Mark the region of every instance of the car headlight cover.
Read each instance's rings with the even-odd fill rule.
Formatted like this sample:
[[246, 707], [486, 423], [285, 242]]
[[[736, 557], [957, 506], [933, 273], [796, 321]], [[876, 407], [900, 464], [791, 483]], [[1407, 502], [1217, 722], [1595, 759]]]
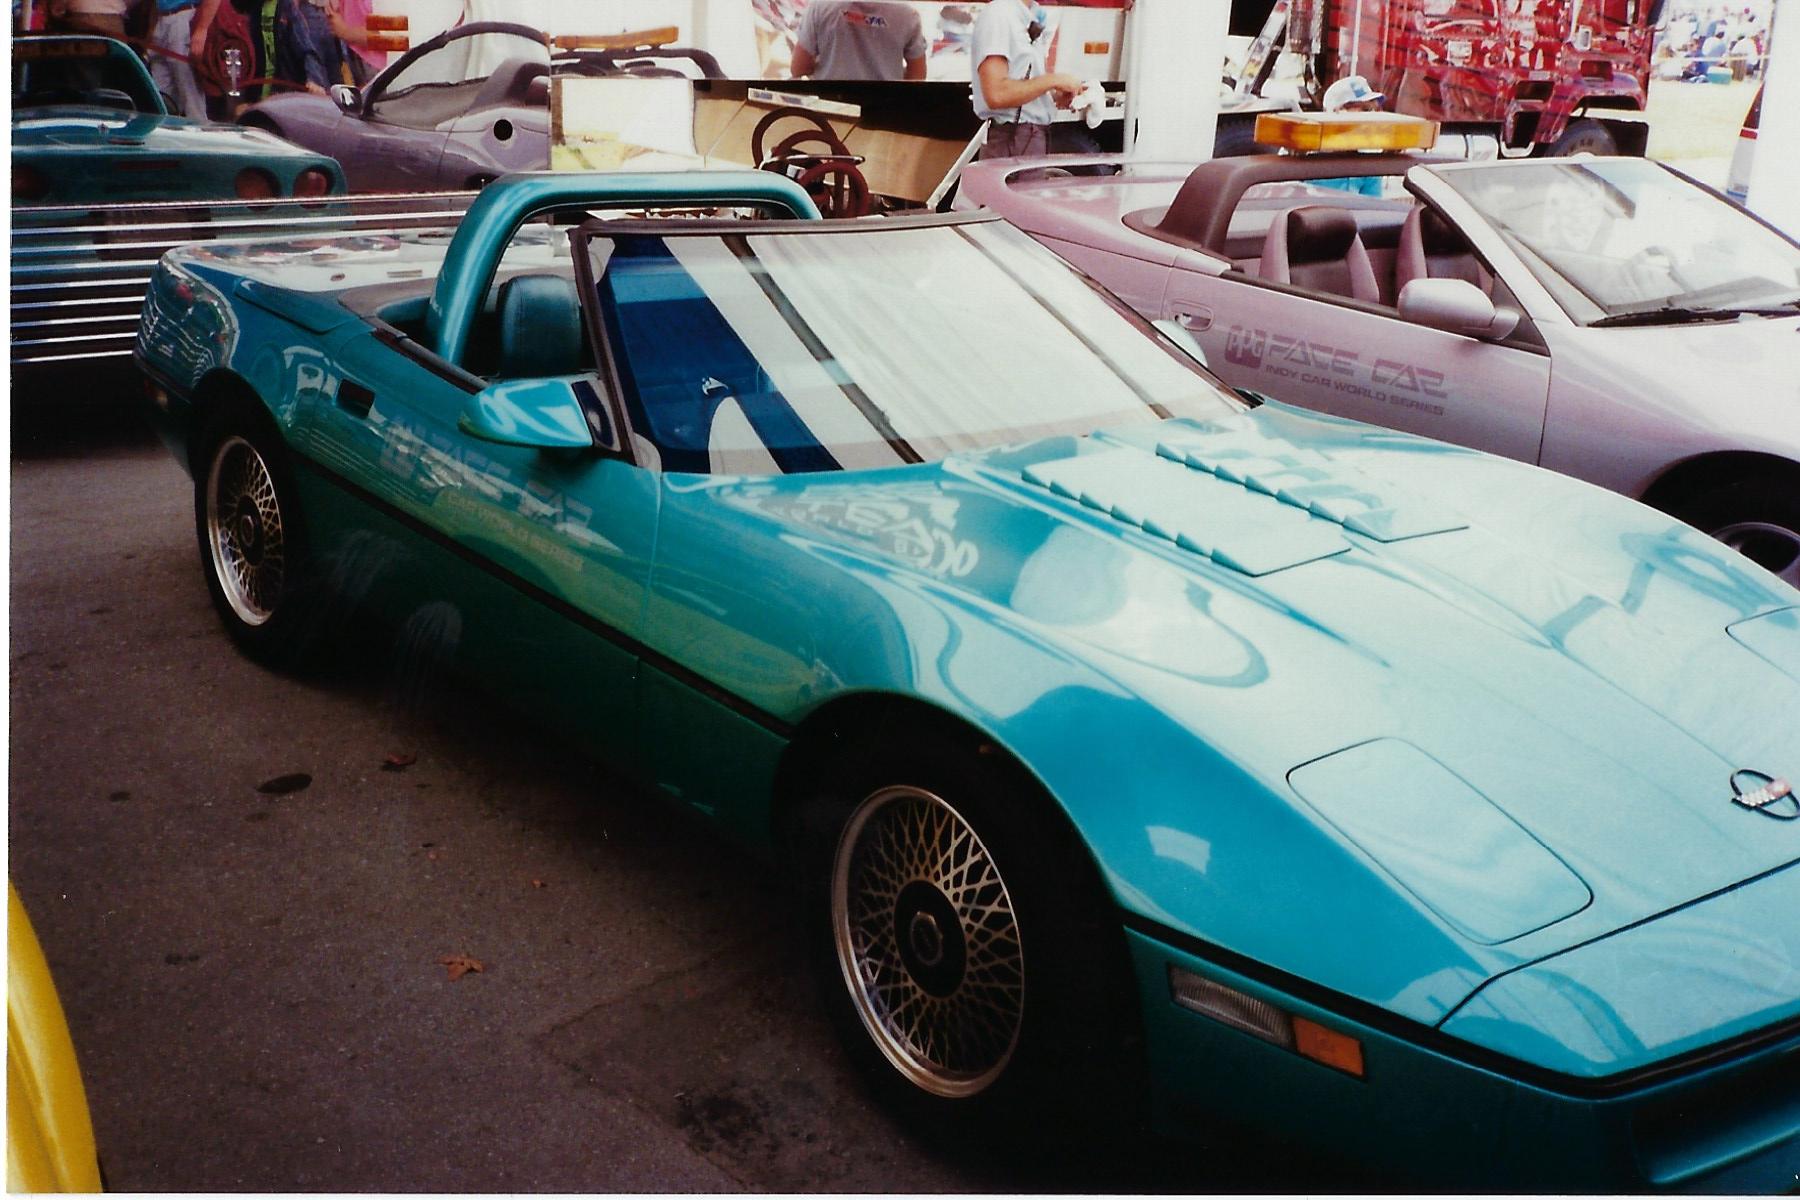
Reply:
[[1290, 1013], [1272, 1003], [1173, 965], [1169, 967], [1170, 998], [1179, 1006], [1201, 1014], [1294, 1053], [1361, 1079], [1366, 1074], [1360, 1041], [1308, 1018]]

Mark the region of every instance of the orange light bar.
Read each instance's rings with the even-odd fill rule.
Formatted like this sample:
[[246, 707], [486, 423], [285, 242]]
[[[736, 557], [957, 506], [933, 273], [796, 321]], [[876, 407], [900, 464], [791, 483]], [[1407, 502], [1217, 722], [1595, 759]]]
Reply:
[[1395, 151], [1432, 148], [1437, 141], [1439, 126], [1437, 122], [1398, 113], [1282, 113], [1261, 113], [1257, 118], [1254, 135], [1256, 142], [1297, 152], [1364, 150]]
[[377, 53], [384, 52], [403, 53], [410, 48], [410, 39], [406, 32], [370, 32], [367, 38], [366, 47], [369, 51]]
[[366, 17], [365, 27], [369, 32], [402, 32], [409, 30], [409, 17], [405, 15], [392, 15], [370, 14]]
[[680, 32], [676, 25], [637, 31], [614, 34], [568, 34], [555, 36], [552, 41], [556, 48], [563, 49], [635, 50], [655, 48], [673, 44], [679, 40]]
[[1294, 1050], [1300, 1055], [1358, 1078], [1363, 1078], [1365, 1073], [1362, 1047], [1357, 1040], [1302, 1017], [1293, 1016]]

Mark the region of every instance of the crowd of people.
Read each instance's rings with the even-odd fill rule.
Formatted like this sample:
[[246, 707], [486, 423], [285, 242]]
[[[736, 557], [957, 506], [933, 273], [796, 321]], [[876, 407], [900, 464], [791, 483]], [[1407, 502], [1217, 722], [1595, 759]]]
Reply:
[[1766, 56], [1769, 24], [1765, 11], [1716, 3], [1674, 12], [1660, 32], [1653, 56], [1653, 72], [1656, 78], [1709, 82], [1728, 74], [1732, 80], [1759, 78]]
[[[323, 92], [336, 83], [362, 84], [385, 62], [385, 54], [369, 51], [368, 21], [371, 0], [52, 0], [41, 8], [43, 32], [99, 34], [133, 43], [145, 56], [156, 83], [180, 114], [198, 119], [229, 117], [232, 104], [250, 103], [278, 90], [299, 89]], [[239, 49], [239, 96], [227, 97], [221, 64], [208, 48], [226, 32], [229, 26]], [[211, 79], [212, 88], [202, 87], [202, 79]]]

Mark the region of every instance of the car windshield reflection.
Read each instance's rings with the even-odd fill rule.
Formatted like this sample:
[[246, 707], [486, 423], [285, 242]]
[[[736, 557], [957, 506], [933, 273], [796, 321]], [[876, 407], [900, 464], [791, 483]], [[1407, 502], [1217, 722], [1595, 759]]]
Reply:
[[1440, 177], [1464, 196], [1501, 233], [1574, 320], [1591, 325], [1626, 317], [1647, 323], [1791, 304], [1800, 288], [1800, 247], [1742, 211], [1668, 170], [1643, 160], [1557, 160], [1497, 170], [1441, 170]]
[[655, 446], [666, 470], [749, 474], [867, 468], [934, 461], [955, 453], [1058, 435], [1077, 435], [1177, 417], [1208, 418], [1240, 410], [1242, 403], [1158, 331], [1010, 226], [982, 220], [952, 225], [720, 234], [620, 233], [597, 226], [589, 242], [600, 310], [634, 424]]

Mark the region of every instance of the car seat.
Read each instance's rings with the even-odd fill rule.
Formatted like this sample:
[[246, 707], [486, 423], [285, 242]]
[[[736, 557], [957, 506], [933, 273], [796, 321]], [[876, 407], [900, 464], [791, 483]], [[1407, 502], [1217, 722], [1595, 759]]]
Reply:
[[1426, 278], [1436, 279], [1453, 278], [1468, 281], [1492, 295], [1493, 277], [1480, 262], [1460, 232], [1436, 211], [1421, 205], [1411, 210], [1402, 226], [1395, 265], [1395, 290], [1403, 289], [1413, 279]]
[[507, 104], [525, 105], [530, 104], [534, 86], [538, 80], [546, 79], [550, 72], [550, 65], [547, 57], [542, 59], [526, 57], [509, 58], [498, 65], [479, 90], [473, 101], [469, 103], [467, 111], [477, 112]]
[[499, 336], [499, 358], [496, 377], [504, 379], [575, 374], [584, 370], [583, 337], [579, 299], [574, 283], [566, 277], [551, 275], [524, 275], [505, 281], [498, 293]]
[[1355, 217], [1346, 210], [1322, 206], [1301, 206], [1276, 216], [1264, 238], [1258, 273], [1263, 280], [1324, 292], [1372, 303], [1380, 303], [1379, 285], [1367, 252], [1361, 240]]

